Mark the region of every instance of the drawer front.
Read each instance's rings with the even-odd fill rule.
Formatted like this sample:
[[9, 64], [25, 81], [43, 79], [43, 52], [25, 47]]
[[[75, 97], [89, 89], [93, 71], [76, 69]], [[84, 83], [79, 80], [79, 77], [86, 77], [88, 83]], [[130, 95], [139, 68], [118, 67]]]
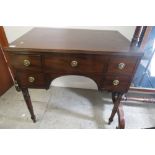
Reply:
[[103, 88], [110, 91], [126, 91], [128, 89], [130, 81], [131, 81], [131, 78], [127, 76], [121, 76], [107, 75], [104, 80], [103, 83]]
[[122, 58], [124, 57], [119, 58], [115, 57], [116, 58], [110, 58], [109, 64], [108, 67], [108, 73], [124, 74], [128, 75], [132, 74], [135, 69], [136, 63], [137, 63], [137, 59], [133, 57], [126, 57]]
[[49, 56], [45, 57], [45, 63], [44, 61], [45, 68], [46, 70], [50, 70], [52, 72], [58, 72], [73, 73], [101, 73], [106, 71], [107, 67], [107, 58], [102, 56], [88, 55], [61, 55], [63, 54], [59, 55]]
[[12, 64], [14, 68], [19, 69], [31, 69], [29, 70], [33, 69], [37, 70], [41, 70], [41, 59], [40, 55], [10, 55], [11, 59], [11, 64]]
[[18, 72], [17, 77], [18, 82], [23, 88], [24, 86], [27, 87], [31, 88], [44, 87], [45, 85], [44, 75], [43, 73], [33, 72]]

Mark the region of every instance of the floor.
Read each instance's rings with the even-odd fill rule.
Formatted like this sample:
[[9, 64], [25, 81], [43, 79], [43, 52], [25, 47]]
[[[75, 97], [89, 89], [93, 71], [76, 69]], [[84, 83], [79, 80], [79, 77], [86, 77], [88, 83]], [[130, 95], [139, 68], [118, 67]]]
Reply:
[[[95, 90], [77, 89], [69, 88], [51, 87], [48, 91], [44, 90], [36, 90], [30, 89], [30, 93], [34, 108], [35, 113], [37, 118], [37, 123], [33, 123], [30, 118], [30, 116], [22, 96], [21, 92], [17, 92], [12, 86], [4, 95], [0, 97], [0, 128], [7, 129], [12, 129], [16, 128], [23, 129], [21, 128], [48, 129], [53, 129], [51, 128], [60, 129], [115, 129], [117, 125], [117, 117], [115, 117], [114, 122], [110, 125], [106, 124], [110, 115], [112, 107], [112, 103], [110, 98], [110, 94], [106, 92], [102, 93]], [[124, 107], [126, 122], [126, 128], [137, 128], [139, 129], [144, 128], [155, 127], [155, 104], [144, 104], [133, 102], [135, 103], [124, 102]]]

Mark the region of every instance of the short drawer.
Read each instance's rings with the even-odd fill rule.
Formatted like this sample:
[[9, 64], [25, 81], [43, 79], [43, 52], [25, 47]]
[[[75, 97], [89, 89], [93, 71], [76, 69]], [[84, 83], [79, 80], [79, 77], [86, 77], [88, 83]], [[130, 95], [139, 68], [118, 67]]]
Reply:
[[102, 86], [103, 84], [103, 88], [110, 91], [124, 91], [128, 90], [130, 84], [131, 78], [127, 76], [121, 76], [111, 75], [107, 75], [104, 80]]
[[74, 73], [101, 73], [106, 71], [107, 67], [107, 58], [102, 56], [88, 55], [75, 55], [69, 54], [71, 55], [64, 54], [59, 55], [47, 56], [45, 58], [44, 67], [46, 70], [50, 70], [52, 72], [63, 72], [71, 74]]
[[108, 73], [124, 74], [130, 75], [131, 74], [132, 74], [135, 69], [136, 63], [137, 63], [137, 59], [133, 57], [112, 57], [114, 58], [110, 58], [110, 59], [108, 67]]
[[33, 69], [37, 70], [41, 70], [41, 59], [40, 55], [10, 55], [11, 61], [12, 66], [17, 69], [31, 69], [29, 70]]
[[24, 86], [26, 87], [35, 88], [40, 87], [44, 87], [45, 85], [44, 75], [43, 73], [33, 72], [18, 72], [16, 76], [18, 77], [16, 77], [19, 84], [24, 87]]

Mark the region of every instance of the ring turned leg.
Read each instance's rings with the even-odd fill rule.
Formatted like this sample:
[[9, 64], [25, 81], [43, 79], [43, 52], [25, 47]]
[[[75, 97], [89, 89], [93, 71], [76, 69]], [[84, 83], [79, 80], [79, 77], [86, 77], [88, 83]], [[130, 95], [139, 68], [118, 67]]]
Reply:
[[31, 115], [31, 118], [35, 124], [36, 121], [36, 118], [34, 114], [33, 108], [30, 96], [28, 90], [28, 88], [22, 88], [21, 91], [22, 89], [23, 96], [26, 103], [29, 111]]
[[119, 122], [118, 128], [123, 129], [125, 128], [125, 122], [123, 108], [121, 102], [120, 104], [122, 97], [123, 93], [119, 93], [113, 92], [112, 95], [113, 104], [114, 104], [111, 115], [109, 119], [109, 124], [111, 124], [111, 121], [112, 123], [114, 117], [117, 112], [118, 115], [118, 124]]

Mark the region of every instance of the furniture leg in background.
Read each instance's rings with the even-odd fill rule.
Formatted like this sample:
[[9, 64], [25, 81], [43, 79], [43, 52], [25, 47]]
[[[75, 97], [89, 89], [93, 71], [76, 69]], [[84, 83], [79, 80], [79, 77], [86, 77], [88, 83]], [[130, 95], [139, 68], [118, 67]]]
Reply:
[[125, 123], [124, 112], [122, 103], [120, 103], [120, 104], [117, 111], [118, 119], [118, 127], [116, 128], [120, 129], [124, 129], [125, 127]]

